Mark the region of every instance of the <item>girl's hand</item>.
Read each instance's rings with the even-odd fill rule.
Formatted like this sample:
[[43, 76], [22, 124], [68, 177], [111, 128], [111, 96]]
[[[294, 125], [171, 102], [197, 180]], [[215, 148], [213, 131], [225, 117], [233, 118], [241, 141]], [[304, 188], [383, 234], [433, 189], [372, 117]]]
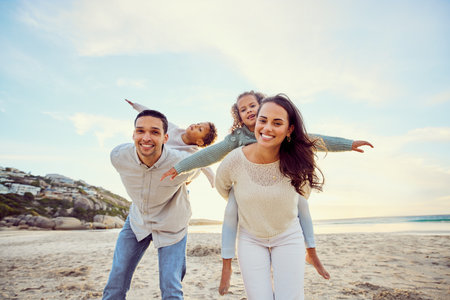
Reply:
[[169, 176], [171, 176], [171, 180], [173, 180], [178, 174], [178, 172], [173, 168], [170, 169], [170, 170], [163, 174], [160, 180], [161, 181], [165, 178]]
[[360, 149], [359, 148], [359, 147], [364, 146], [371, 146], [369, 147], [373, 148], [373, 145], [370, 143], [366, 141], [356, 140], [358, 141], [354, 141], [352, 145], [352, 149], [350, 150], [362, 153], [364, 153], [364, 150]]

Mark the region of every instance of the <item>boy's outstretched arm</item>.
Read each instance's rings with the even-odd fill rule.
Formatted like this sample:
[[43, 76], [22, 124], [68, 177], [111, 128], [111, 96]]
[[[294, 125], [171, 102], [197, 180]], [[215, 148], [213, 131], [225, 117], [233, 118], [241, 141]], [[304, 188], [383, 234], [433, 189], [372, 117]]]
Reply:
[[144, 110], [147, 110], [150, 109], [145, 106], [135, 102], [133, 102], [127, 99], [124, 100], [131, 105], [136, 111], [141, 112]]

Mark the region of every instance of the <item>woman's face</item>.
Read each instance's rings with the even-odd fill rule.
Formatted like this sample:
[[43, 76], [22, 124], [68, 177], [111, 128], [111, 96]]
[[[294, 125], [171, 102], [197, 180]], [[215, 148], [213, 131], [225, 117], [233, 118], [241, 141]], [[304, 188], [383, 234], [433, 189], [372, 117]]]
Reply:
[[256, 98], [252, 95], [247, 95], [242, 97], [238, 100], [237, 104], [239, 115], [244, 125], [248, 127], [253, 132], [255, 125], [257, 112], [259, 107], [259, 104]]
[[273, 102], [269, 102], [264, 104], [261, 108], [257, 117], [255, 128], [255, 134], [258, 144], [262, 146], [269, 147], [280, 147], [282, 143], [286, 136], [291, 134], [293, 130], [293, 125], [289, 125], [288, 113], [283, 107]]

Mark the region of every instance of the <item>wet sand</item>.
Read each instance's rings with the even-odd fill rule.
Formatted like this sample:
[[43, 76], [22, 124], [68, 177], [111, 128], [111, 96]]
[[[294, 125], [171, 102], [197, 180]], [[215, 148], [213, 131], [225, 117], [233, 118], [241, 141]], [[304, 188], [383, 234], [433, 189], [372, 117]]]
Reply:
[[[320, 257], [332, 276], [329, 281], [322, 279], [310, 265], [306, 265], [305, 280], [305, 299], [450, 299], [450, 235], [432, 235], [384, 233], [316, 234], [317, 249]], [[88, 231], [34, 231], [0, 230], [0, 299], [101, 299], [102, 291], [108, 277], [118, 230]], [[220, 234], [214, 233], [189, 233], [187, 251], [187, 274], [183, 282], [185, 299], [246, 299], [244, 288], [237, 261], [233, 260], [233, 275], [229, 294], [221, 297], [217, 291], [221, 273]], [[128, 299], [160, 299], [160, 294], [158, 281], [157, 250], [151, 245], [139, 265], [134, 275]]]

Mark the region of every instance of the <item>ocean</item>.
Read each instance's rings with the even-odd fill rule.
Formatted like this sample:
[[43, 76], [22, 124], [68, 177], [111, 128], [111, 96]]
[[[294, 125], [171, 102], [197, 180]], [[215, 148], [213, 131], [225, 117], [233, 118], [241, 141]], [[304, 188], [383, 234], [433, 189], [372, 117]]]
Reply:
[[[314, 229], [315, 234], [328, 234], [351, 233], [362, 233], [385, 232], [399, 233], [418, 234], [431, 234], [450, 235], [450, 214], [445, 215], [408, 216], [382, 217], [358, 218], [344, 219], [322, 220], [313, 221]], [[200, 226], [189, 226], [189, 232], [221, 233], [221, 225], [202, 225]]]

